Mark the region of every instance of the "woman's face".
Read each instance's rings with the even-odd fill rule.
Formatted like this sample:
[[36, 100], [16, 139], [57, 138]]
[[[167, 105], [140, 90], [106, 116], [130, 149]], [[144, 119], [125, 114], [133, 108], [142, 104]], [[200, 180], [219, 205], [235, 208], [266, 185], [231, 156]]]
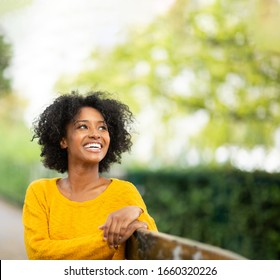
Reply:
[[79, 112], [74, 118], [72, 122], [67, 126], [66, 131], [66, 136], [61, 141], [61, 148], [67, 149], [68, 157], [68, 164], [98, 164], [106, 156], [109, 146], [110, 142], [110, 138], [107, 125], [101, 113], [97, 110], [91, 107], [83, 107]]

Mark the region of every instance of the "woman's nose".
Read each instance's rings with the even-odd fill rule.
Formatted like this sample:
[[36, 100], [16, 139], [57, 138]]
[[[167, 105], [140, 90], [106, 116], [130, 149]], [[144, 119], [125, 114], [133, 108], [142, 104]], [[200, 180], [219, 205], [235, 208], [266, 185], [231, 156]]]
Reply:
[[90, 129], [89, 137], [91, 138], [98, 139], [102, 136], [100, 136], [100, 131], [97, 129], [93, 129], [91, 131]]

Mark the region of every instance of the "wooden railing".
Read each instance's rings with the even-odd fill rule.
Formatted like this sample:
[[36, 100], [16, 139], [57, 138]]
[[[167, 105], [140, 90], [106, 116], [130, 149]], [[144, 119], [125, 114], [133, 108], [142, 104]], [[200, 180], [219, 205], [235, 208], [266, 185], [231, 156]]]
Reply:
[[188, 239], [178, 237], [162, 233], [139, 229], [134, 234], [127, 242], [126, 251], [126, 259], [135, 260], [205, 260], [241, 260], [245, 258], [233, 252], [213, 246]]

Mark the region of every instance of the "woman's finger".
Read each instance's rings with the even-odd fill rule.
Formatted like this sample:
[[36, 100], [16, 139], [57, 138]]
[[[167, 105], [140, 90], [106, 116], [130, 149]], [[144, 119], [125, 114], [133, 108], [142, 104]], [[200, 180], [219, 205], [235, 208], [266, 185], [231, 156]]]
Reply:
[[124, 242], [131, 237], [131, 236], [135, 231], [136, 230], [141, 228], [148, 229], [148, 227], [147, 223], [136, 220], [137, 221], [132, 222], [127, 228], [126, 232], [125, 233], [119, 241], [119, 245], [120, 244]]

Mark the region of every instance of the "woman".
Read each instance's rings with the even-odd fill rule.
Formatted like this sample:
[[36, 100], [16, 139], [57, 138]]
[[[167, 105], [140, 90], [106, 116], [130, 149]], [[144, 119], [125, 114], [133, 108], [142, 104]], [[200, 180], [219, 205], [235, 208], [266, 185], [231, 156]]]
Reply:
[[131, 136], [128, 130], [128, 126], [132, 121], [132, 114], [127, 106], [116, 100], [108, 98], [105, 94], [100, 92], [90, 93], [84, 97], [75, 92], [57, 98], [40, 116], [34, 127], [34, 138], [38, 138], [38, 143], [42, 146], [41, 155], [44, 165], [61, 173], [67, 172], [67, 177], [63, 178], [41, 179], [32, 182], [27, 189], [23, 211], [24, 237], [28, 258], [33, 259], [125, 259], [125, 242], [137, 228], [146, 228], [157, 231], [154, 221], [149, 215], [141, 196], [137, 190], [131, 183], [113, 178], [109, 179], [101, 176], [101, 172], [108, 171], [111, 164], [120, 161], [122, 153], [129, 150], [131, 146]]

